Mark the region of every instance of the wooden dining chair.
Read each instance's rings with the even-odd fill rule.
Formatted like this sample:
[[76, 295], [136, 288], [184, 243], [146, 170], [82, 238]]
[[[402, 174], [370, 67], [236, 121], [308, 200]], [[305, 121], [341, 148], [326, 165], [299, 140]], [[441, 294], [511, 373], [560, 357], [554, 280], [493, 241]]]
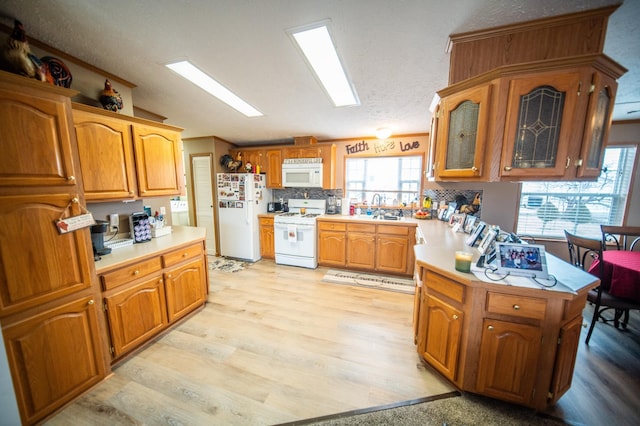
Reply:
[[602, 239], [604, 244], [603, 249], [606, 250], [613, 249], [613, 244], [614, 242], [617, 250], [634, 251], [632, 250], [640, 251], [640, 226], [619, 226], [601, 225]]
[[[625, 329], [628, 321], [628, 309], [638, 309], [638, 303], [616, 297], [609, 293], [599, 285], [596, 289], [590, 290], [587, 296], [587, 300], [594, 305], [594, 311], [585, 342], [587, 346], [598, 318], [604, 322], [613, 322], [617, 329], [620, 325], [620, 319], [625, 312], [627, 313], [621, 324]], [[568, 245], [570, 263], [575, 266], [587, 271], [595, 261], [598, 261], [597, 267], [599, 268], [598, 276], [604, 276], [604, 267], [603, 263], [598, 260], [602, 259], [603, 247], [603, 240], [577, 236], [565, 230], [565, 234]], [[615, 310], [613, 318], [607, 318], [602, 314], [609, 309]]]

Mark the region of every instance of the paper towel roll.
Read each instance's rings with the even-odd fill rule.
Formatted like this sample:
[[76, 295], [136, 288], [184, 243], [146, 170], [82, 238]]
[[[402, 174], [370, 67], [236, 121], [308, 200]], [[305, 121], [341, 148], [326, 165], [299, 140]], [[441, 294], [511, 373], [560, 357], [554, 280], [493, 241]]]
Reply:
[[343, 215], [348, 216], [350, 213], [350, 203], [348, 198], [342, 198], [341, 213]]

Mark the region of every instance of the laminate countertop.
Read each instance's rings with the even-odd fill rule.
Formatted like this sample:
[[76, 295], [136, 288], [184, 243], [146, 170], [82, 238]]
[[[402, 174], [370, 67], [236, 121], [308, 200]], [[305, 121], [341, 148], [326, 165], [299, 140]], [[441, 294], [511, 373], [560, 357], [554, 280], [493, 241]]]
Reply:
[[190, 245], [199, 241], [204, 241], [207, 229], [203, 228], [186, 226], [172, 226], [172, 232], [167, 235], [155, 238], [148, 242], [135, 244], [128, 246], [112, 250], [111, 254], [103, 255], [101, 260], [95, 262], [96, 273], [101, 274], [110, 270], [115, 269], [130, 263], [152, 257], [171, 250]]
[[[437, 220], [418, 220], [420, 229], [425, 239], [425, 243], [414, 246], [414, 250], [417, 266], [424, 266], [465, 285], [499, 285], [514, 286], [537, 290], [558, 292], [558, 297], [565, 293], [566, 297], [587, 291], [598, 286], [600, 282], [598, 278], [582, 270], [547, 252], [546, 255], [548, 271], [558, 282], [551, 287], [545, 287], [526, 277], [509, 277], [502, 279], [498, 276], [485, 277], [483, 269], [475, 266], [481, 254], [476, 247], [470, 247], [465, 244], [468, 234], [454, 231], [447, 223]], [[472, 272], [465, 273], [455, 270], [455, 251], [465, 251], [473, 254], [472, 263]]]

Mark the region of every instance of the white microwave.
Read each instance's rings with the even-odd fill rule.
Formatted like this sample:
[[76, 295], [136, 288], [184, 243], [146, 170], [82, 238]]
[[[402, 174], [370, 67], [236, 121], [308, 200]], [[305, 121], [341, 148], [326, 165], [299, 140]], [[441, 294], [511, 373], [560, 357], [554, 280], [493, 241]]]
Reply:
[[322, 186], [323, 173], [321, 159], [311, 158], [306, 159], [285, 159], [282, 165], [282, 183], [283, 187], [321, 188]]

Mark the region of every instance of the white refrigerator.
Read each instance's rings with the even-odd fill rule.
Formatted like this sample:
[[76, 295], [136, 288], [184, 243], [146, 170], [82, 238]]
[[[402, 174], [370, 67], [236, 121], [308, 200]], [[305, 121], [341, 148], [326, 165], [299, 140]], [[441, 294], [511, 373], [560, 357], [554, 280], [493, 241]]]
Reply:
[[265, 175], [259, 174], [235, 173], [217, 173], [217, 199], [220, 249], [222, 256], [255, 262], [260, 259], [259, 223], [257, 215], [267, 213], [267, 204], [270, 200], [270, 191], [266, 187]]

